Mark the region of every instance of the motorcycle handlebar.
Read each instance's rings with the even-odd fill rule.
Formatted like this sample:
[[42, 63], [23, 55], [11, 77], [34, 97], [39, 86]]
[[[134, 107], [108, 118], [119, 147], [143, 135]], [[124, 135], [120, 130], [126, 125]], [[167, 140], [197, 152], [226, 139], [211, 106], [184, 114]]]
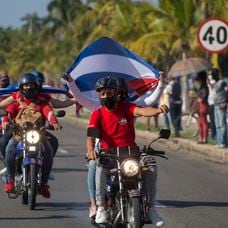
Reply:
[[[151, 155], [156, 155], [154, 156], [159, 155], [165, 155], [165, 152], [164, 151], [160, 151], [156, 150], [157, 151], [153, 150], [151, 153]], [[150, 152], [149, 153], [150, 155]]]

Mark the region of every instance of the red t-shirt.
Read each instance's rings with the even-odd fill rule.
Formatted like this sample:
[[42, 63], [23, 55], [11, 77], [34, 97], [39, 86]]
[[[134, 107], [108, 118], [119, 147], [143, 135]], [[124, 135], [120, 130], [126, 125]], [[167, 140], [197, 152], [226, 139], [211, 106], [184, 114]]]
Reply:
[[104, 106], [97, 110], [92, 113], [89, 124], [89, 128], [95, 128], [101, 131], [101, 135], [100, 140], [101, 148], [104, 149], [120, 147], [127, 146], [136, 146], [135, 140], [134, 119], [134, 111], [137, 106], [132, 103], [127, 102], [122, 104], [118, 104], [117, 108], [115, 110], [111, 111], [106, 110]]
[[[35, 108], [36, 110], [41, 112], [46, 119], [47, 120], [52, 124], [58, 123], [58, 122], [53, 112], [52, 108], [46, 100], [41, 96], [37, 96], [37, 99], [40, 99], [42, 102], [38, 104], [36, 104]], [[17, 101], [8, 106], [6, 110], [10, 115], [12, 119], [16, 118], [17, 115], [22, 108], [20, 105], [21, 104]], [[25, 104], [30, 105], [32, 102], [25, 98], [20, 98]], [[8, 122], [8, 118], [6, 115], [3, 119], [4, 121]]]

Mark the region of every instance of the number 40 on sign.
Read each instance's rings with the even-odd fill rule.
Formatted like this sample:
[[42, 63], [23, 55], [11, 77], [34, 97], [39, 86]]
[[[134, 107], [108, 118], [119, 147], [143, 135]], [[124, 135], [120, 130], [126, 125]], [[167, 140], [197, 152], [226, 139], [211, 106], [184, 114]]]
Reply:
[[228, 50], [228, 23], [222, 19], [216, 18], [212, 18], [205, 20], [200, 26], [197, 33], [199, 42], [202, 48], [206, 51], [210, 53], [219, 53], [224, 52]]

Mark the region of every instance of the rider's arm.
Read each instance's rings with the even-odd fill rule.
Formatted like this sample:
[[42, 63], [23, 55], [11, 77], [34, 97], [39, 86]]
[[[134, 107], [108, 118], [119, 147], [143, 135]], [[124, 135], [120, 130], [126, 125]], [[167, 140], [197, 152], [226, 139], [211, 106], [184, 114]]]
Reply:
[[96, 159], [95, 144], [95, 140], [96, 138], [100, 138], [100, 133], [101, 119], [101, 115], [100, 110], [95, 110], [91, 115], [88, 128], [87, 131], [87, 155], [88, 159]]
[[15, 119], [17, 115], [18, 112], [17, 107], [18, 109], [18, 104], [19, 103], [15, 102], [11, 104], [6, 108], [6, 111], [8, 115], [4, 116], [3, 115], [2, 122], [2, 128], [5, 129], [6, 129], [6, 128], [9, 124], [11, 120], [11, 119]]
[[144, 107], [151, 106], [158, 102], [167, 84], [166, 80], [166, 76], [165, 76], [164, 72], [159, 72], [159, 79], [160, 79], [158, 84], [156, 88], [153, 92], [149, 94], [147, 93], [139, 98], [136, 102], [134, 102], [136, 105]]
[[95, 146], [95, 138], [93, 137], [87, 137], [87, 154], [86, 154], [88, 159], [96, 159], [97, 155], [96, 157]]
[[136, 107], [134, 111], [134, 116], [138, 117], [140, 116], [149, 117], [157, 115], [163, 113], [167, 113], [168, 111], [168, 107], [166, 105], [162, 105], [158, 108], [146, 107], [144, 108]]
[[64, 101], [59, 100], [51, 97], [50, 100], [51, 101], [49, 101], [53, 108], [65, 108], [70, 106], [76, 103], [76, 99], [74, 98], [69, 99]]
[[14, 100], [13, 96], [10, 96], [8, 97], [2, 101], [0, 103], [0, 109], [4, 109], [8, 107], [8, 106], [14, 102]]
[[55, 130], [61, 129], [60, 128], [60, 126], [55, 115], [54, 114], [52, 109], [50, 105], [47, 104], [43, 104], [42, 107], [42, 112], [48, 122], [53, 126], [54, 126]]
[[159, 82], [157, 87], [152, 94], [144, 99], [144, 105], [141, 106], [149, 106], [149, 105], [151, 106], [158, 102], [158, 101], [160, 98], [166, 86], [166, 84], [161, 84], [163, 83]]

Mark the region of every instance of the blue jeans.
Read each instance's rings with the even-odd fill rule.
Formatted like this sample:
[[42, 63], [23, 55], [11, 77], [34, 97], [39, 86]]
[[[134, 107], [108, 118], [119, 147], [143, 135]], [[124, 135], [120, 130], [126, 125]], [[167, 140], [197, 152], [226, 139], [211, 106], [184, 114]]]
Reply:
[[182, 104], [170, 103], [170, 113], [169, 111], [171, 122], [175, 131], [175, 134], [178, 134], [181, 129], [181, 122], [180, 118], [177, 122], [177, 119], [182, 112]]
[[227, 125], [226, 121], [227, 109], [220, 109], [219, 105], [215, 105], [214, 108], [215, 119], [216, 133], [217, 142], [219, 145], [223, 145], [227, 146]]
[[90, 199], [95, 199], [95, 193], [96, 189], [95, 184], [96, 166], [97, 161], [95, 160], [89, 160], [88, 163], [88, 167], [87, 182], [88, 190]]
[[164, 117], [163, 122], [163, 128], [166, 129], [170, 129], [170, 125], [169, 114], [167, 113], [168, 114], [163, 114], [163, 119]]
[[[157, 166], [154, 167], [154, 168], [142, 173], [143, 187], [148, 200], [149, 207], [154, 207], [157, 187], [156, 189], [157, 183]], [[102, 165], [98, 164], [96, 170], [96, 200], [97, 206], [104, 206], [105, 204], [106, 186], [106, 184], [110, 175], [110, 173], [109, 169], [103, 167]]]
[[[16, 137], [12, 137], [9, 141], [9, 142], [6, 148], [5, 161], [5, 162], [7, 169], [9, 179], [14, 179], [15, 175], [15, 168], [16, 162], [15, 164], [16, 149], [18, 142], [15, 138]], [[50, 174], [53, 162], [53, 151], [51, 146], [48, 141], [44, 141], [43, 144], [45, 148], [45, 150], [43, 154], [43, 162], [41, 170], [42, 174], [41, 181], [42, 183], [46, 183], [48, 182], [49, 174]]]

